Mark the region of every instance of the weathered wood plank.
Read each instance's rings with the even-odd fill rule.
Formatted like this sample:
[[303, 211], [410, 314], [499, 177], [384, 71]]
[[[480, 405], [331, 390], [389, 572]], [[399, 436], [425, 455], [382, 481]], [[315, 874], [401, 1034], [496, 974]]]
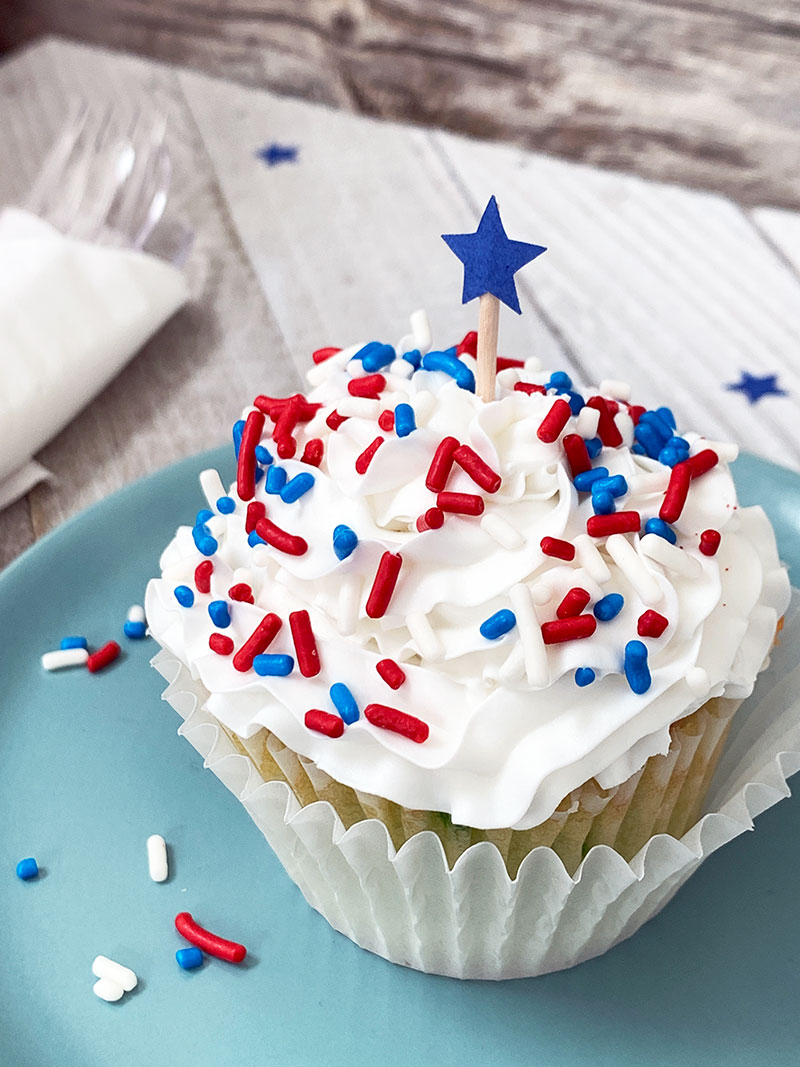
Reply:
[[174, 5], [162, 0], [108, 0], [101, 6], [88, 0], [18, 0], [4, 22], [4, 40], [12, 45], [52, 31], [181, 63], [246, 83], [383, 117], [392, 117], [521, 144], [542, 151], [651, 176], [721, 190], [746, 202], [800, 205], [800, 174], [796, 165], [800, 140], [800, 8], [777, 0], [547, 0], [533, 4], [520, 0], [489, 4], [459, 0], [350, 0], [333, 5], [323, 0], [229, 0], [224, 6], [193, 0]]

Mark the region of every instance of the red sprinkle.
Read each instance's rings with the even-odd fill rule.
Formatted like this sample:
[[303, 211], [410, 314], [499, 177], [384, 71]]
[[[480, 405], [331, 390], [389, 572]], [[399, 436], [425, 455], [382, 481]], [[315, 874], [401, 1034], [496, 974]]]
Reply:
[[638, 425], [640, 419], [647, 409], [645, 407], [638, 405], [629, 405], [628, 412], [633, 422], [634, 426]]
[[479, 487], [490, 493], [495, 493], [500, 487], [502, 479], [500, 475], [496, 472], [468, 445], [462, 445], [453, 452], [453, 458]]
[[208, 641], [210, 649], [219, 655], [226, 656], [232, 654], [234, 647], [234, 642], [230, 636], [215, 632], [210, 635]]
[[233, 665], [239, 672], [245, 672], [251, 668], [256, 655], [263, 653], [282, 627], [282, 621], [275, 613], [268, 613], [261, 621], [233, 658]]
[[578, 474], [591, 469], [591, 461], [583, 438], [578, 434], [568, 434], [563, 438], [562, 443], [573, 479]]
[[252, 500], [255, 490], [255, 474], [256, 470], [255, 447], [259, 444], [264, 426], [265, 418], [263, 413], [259, 411], [251, 411], [247, 417], [241, 440], [238, 460], [237, 475], [237, 491], [240, 498], [244, 501]]
[[320, 709], [311, 709], [306, 712], [304, 721], [307, 728], [311, 729], [330, 737], [335, 738], [342, 736], [344, 729], [344, 722], [340, 716], [332, 714]]
[[395, 691], [402, 685], [406, 678], [405, 674], [401, 667], [393, 660], [387, 658], [380, 661], [376, 664], [376, 669], [381, 678]]
[[121, 651], [120, 646], [117, 642], [112, 640], [108, 642], [94, 653], [90, 655], [86, 661], [86, 666], [90, 672], [95, 673], [108, 665], [115, 660]]
[[327, 360], [342, 350], [337, 347], [324, 347], [314, 351], [312, 354], [312, 359], [315, 364], [319, 364]]
[[692, 479], [701, 475], [712, 469], [718, 463], [719, 458], [717, 453], [710, 449], [705, 449], [684, 461], [689, 469]]
[[[459, 356], [466, 353], [474, 357], [477, 353], [477, 348], [478, 336], [476, 331], [469, 331], [459, 343], [456, 347], [456, 355]], [[498, 370], [500, 361], [498, 357]]]
[[524, 360], [498, 356], [496, 362], [498, 372], [506, 369], [515, 368], [524, 368]]
[[445, 512], [475, 516], [482, 514], [484, 510], [484, 501], [479, 495], [442, 491], [437, 495], [437, 505], [439, 509]]
[[711, 556], [715, 555], [719, 547], [721, 540], [721, 536], [718, 530], [708, 529], [702, 532], [700, 539], [699, 549], [701, 553], [707, 556]]
[[292, 414], [284, 425], [288, 426], [293, 418], [295, 426], [297, 421], [308, 422], [322, 405], [318, 403], [311, 403], [303, 395], [298, 393], [286, 398], [275, 398], [264, 395], [257, 396], [254, 400], [254, 406], [267, 415], [276, 423], [288, 405], [292, 410]]
[[289, 620], [299, 668], [303, 677], [314, 677], [320, 672], [320, 660], [315, 638], [311, 625], [308, 611], [304, 609], [290, 613]]
[[578, 616], [588, 604], [591, 598], [590, 593], [586, 590], [580, 587], [574, 587], [568, 591], [557, 608], [556, 612], [558, 619], [563, 619]]
[[559, 397], [554, 403], [542, 421], [537, 431], [537, 435], [542, 442], [549, 443], [555, 442], [571, 416], [571, 410], [568, 402]]
[[595, 632], [597, 623], [594, 615], [586, 614], [555, 621], [544, 623], [541, 628], [544, 644], [551, 644], [560, 643], [575, 639], [587, 638]]
[[350, 379], [348, 383], [348, 391], [350, 395], [357, 397], [361, 397], [373, 399], [378, 399], [379, 395], [386, 387], [386, 378], [381, 374], [376, 373], [367, 375], [362, 377]]
[[366, 613], [371, 618], [379, 618], [384, 616], [387, 610], [396, 585], [402, 564], [402, 555], [385, 551], [381, 557], [366, 605]]
[[326, 417], [326, 423], [331, 430], [335, 431], [340, 427], [343, 422], [347, 420], [347, 416], [341, 416], [335, 409]]
[[274, 438], [279, 458], [285, 459], [292, 458], [296, 453], [297, 447], [297, 443], [294, 437], [288, 436], [289, 437]]
[[189, 912], [180, 912], [175, 919], [175, 927], [184, 938], [208, 954], [232, 963], [239, 963], [245, 958], [247, 951], [244, 945], [220, 937], [206, 930], [197, 924]]
[[426, 487], [432, 492], [441, 492], [445, 486], [453, 464], [455, 451], [461, 446], [456, 438], [448, 436], [441, 441], [435, 452], [426, 476]]
[[547, 536], [541, 539], [540, 546], [542, 551], [545, 555], [561, 559], [567, 561], [572, 561], [575, 557], [575, 548], [571, 543], [564, 540]]
[[213, 570], [213, 563], [209, 560], [204, 560], [195, 568], [194, 577], [195, 585], [199, 593], [206, 594], [210, 592], [210, 581]]
[[255, 530], [257, 523], [266, 516], [266, 507], [264, 503], [259, 501], [252, 501], [248, 504], [245, 521], [245, 530], [248, 534]]
[[397, 733], [408, 738], [416, 743], [423, 743], [429, 737], [429, 728], [426, 723], [415, 717], [396, 709], [380, 704], [368, 704], [364, 710], [364, 715], [367, 720], [374, 725]]
[[324, 453], [324, 445], [322, 440], [318, 438], [314, 438], [309, 440], [306, 444], [300, 461], [315, 467], [319, 467]]
[[641, 518], [639, 513], [634, 511], [623, 511], [605, 515], [593, 515], [587, 521], [587, 533], [593, 537], [606, 537], [616, 533], [639, 532], [641, 524]]
[[619, 447], [623, 442], [622, 436], [613, 418], [613, 411], [617, 410], [617, 405], [600, 396], [593, 396], [586, 401], [586, 406], [596, 409], [599, 413], [598, 434], [604, 446], [611, 447]]
[[546, 389], [544, 385], [525, 382], [518, 382], [514, 384], [514, 391], [518, 391], [529, 395], [535, 393], [546, 394]]
[[237, 583], [228, 589], [228, 595], [232, 600], [254, 604], [254, 598], [251, 586], [246, 583]]
[[423, 532], [427, 530], [440, 529], [444, 522], [444, 513], [438, 508], [430, 508], [421, 516], [416, 520], [416, 527], [419, 532]]
[[385, 432], [393, 431], [395, 422], [393, 410], [388, 409], [381, 412], [378, 419], [378, 423], [381, 430]]
[[292, 535], [282, 529], [266, 517], [259, 520], [256, 525], [256, 532], [265, 542], [278, 550], [290, 555], [299, 556], [305, 554], [308, 550], [308, 545], [304, 538], [297, 535]]
[[373, 458], [385, 439], [379, 436], [373, 440], [361, 454], [357, 458], [355, 462], [355, 468], [358, 474], [364, 475], [368, 469]]
[[662, 635], [668, 625], [668, 620], [661, 614], [649, 608], [639, 617], [637, 627], [637, 632], [639, 636], [658, 638]]
[[658, 516], [665, 522], [673, 523], [680, 517], [687, 497], [691, 479], [691, 473], [687, 460], [673, 466], [670, 478]]

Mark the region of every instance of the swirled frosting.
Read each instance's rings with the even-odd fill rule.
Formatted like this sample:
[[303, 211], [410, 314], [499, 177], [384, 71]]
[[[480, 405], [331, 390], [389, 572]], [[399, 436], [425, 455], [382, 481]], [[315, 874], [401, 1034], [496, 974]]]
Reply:
[[[262, 726], [342, 783], [412, 808], [448, 812], [455, 822], [479, 828], [531, 828], [546, 819], [567, 794], [594, 776], [604, 789], [620, 783], [669, 745], [669, 726], [714, 696], [742, 698], [749, 694], [790, 596], [769, 521], [759, 507], [739, 508], [728, 462], [736, 451], [684, 432], [692, 456], [712, 448], [720, 461], [692, 481], [680, 516], [670, 524], [683, 565], [658, 563], [647, 550], [644, 522], [658, 516], [671, 475], [670, 467], [632, 447], [635, 410], [622, 400], [611, 404], [624, 444], [603, 447], [592, 463], [624, 478], [627, 491], [615, 507], [640, 514], [641, 528], [621, 535], [637, 562], [609, 550], [606, 537], [586, 534], [594, 498], [576, 489], [562, 439], [596, 425], [591, 416], [571, 415], [554, 441], [541, 440], [538, 430], [560, 395], [534, 361], [499, 373], [495, 402], [484, 403], [442, 370], [416, 369], [400, 358], [382, 371], [386, 381], [378, 400], [354, 403], [347, 386], [365, 372], [352, 347], [311, 371], [318, 384], [307, 399], [322, 407], [294, 430], [298, 446], [294, 459], [275, 459], [290, 479], [302, 471], [313, 474], [314, 486], [290, 504], [258, 482], [253, 499], [264, 504], [270, 521], [308, 543], [298, 556], [250, 540], [245, 528], [247, 504], [231, 489], [234, 511], [205, 519], [216, 546], [208, 594], [195, 590], [194, 570], [203, 559], [191, 526], [182, 526], [161, 557], [162, 576], [149, 583], [145, 608], [152, 636], [181, 660], [209, 691], [208, 710], [235, 733], [248, 738]], [[536, 625], [554, 621], [566, 592], [579, 587], [590, 596], [585, 616], [609, 593], [621, 594], [624, 604], [614, 619], [597, 621], [590, 636], [537, 647], [534, 662], [524, 654], [519, 623], [495, 640], [481, 635], [481, 623], [508, 608], [523, 586]], [[228, 635], [238, 650], [269, 611], [284, 621], [268, 652], [296, 656], [287, 616], [307, 609], [321, 660], [317, 675], [261, 676], [208, 647], [212, 633]], [[481, 497], [482, 516], [447, 513], [442, 528], [418, 530], [417, 519], [437, 503], [425, 480], [435, 451], [446, 435], [470, 446], [503, 480], [494, 494], [480, 488], [457, 463], [447, 479], [447, 491]], [[329, 687], [344, 682], [363, 713], [335, 738], [306, 727], [309, 708], [335, 713]], [[403, 559], [386, 614], [372, 619], [364, 609], [382, 556], [387, 550]], [[388, 705], [427, 724], [428, 736], [422, 743], [367, 720], [362, 711], [370, 702]], [[625, 649], [633, 639], [646, 647], [649, 684], [643, 692], [624, 672]], [[414, 408], [416, 428], [406, 436], [378, 428], [378, 414], [400, 403]], [[341, 560], [333, 549], [333, 530], [342, 524], [358, 535], [356, 550]], [[375, 668], [386, 657], [400, 665], [406, 680], [393, 692]], [[542, 538], [557, 538], [578, 548], [572, 561], [544, 554]], [[640, 618], [648, 609], [667, 621], [661, 636], [641, 635]], [[298, 459], [310, 439], [321, 439], [325, 450], [318, 468]], [[226, 601], [231, 624], [219, 629], [208, 614], [209, 603]], [[377, 436], [384, 438], [364, 473], [357, 473], [356, 460]], [[709, 529], [721, 535], [716, 555], [700, 551], [700, 535]], [[251, 587], [254, 603], [231, 599], [229, 591], [236, 583]], [[173, 590], [183, 584], [195, 592], [192, 607], [181, 606]], [[270, 418], [260, 442], [276, 457]], [[575, 683], [580, 667], [595, 672], [591, 685]], [[519, 378], [546, 391], [516, 391]], [[474, 369], [474, 359], [461, 353], [461, 364]], [[346, 420], [328, 419], [339, 408]]]

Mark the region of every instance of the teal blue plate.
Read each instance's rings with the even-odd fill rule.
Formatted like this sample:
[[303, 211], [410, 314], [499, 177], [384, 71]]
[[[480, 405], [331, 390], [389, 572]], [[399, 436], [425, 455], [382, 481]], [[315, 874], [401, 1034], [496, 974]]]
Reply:
[[[9, 1065], [195, 1067], [476, 1065], [775, 1065], [800, 1063], [800, 801], [791, 798], [761, 816], [756, 834], [745, 835], [711, 858], [656, 920], [605, 956], [563, 973], [506, 983], [460, 982], [398, 968], [354, 946], [308, 907], [241, 806], [176, 733], [179, 719], [160, 699], [162, 681], [148, 665], [154, 644], [124, 640], [120, 633], [127, 607], [138, 600], [167, 540], [201, 503], [195, 475], [210, 463], [232, 471], [228, 449], [180, 463], [123, 490], [52, 532], [0, 576], [0, 1064]], [[781, 551], [800, 583], [800, 477], [763, 461], [744, 456], [734, 468], [743, 502], [763, 501], [777, 528]], [[173, 953], [182, 945], [172, 921], [181, 909], [250, 949], [246, 967], [209, 961], [198, 972], [180, 972]], [[124, 656], [101, 674], [42, 672], [38, 656], [75, 632], [98, 644], [113, 636], [123, 642]], [[93, 997], [91, 963], [98, 952], [120, 960], [140, 975], [139, 989], [111, 1006]], [[171, 880], [159, 886], [148, 879], [144, 842], [150, 833], [162, 833], [171, 846]], [[13, 873], [18, 858], [35, 855], [44, 871], [38, 881], [23, 883]]]

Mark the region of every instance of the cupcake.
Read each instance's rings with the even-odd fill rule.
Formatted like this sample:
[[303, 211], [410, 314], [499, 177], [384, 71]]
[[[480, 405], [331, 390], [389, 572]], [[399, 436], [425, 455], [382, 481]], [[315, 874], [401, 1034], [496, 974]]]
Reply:
[[[513, 930], [537, 931], [542, 945], [564, 919], [550, 888], [591, 891], [591, 872], [611, 863], [619, 873], [659, 834], [679, 840], [697, 821], [734, 714], [766, 662], [790, 594], [769, 522], [760, 507], [739, 508], [729, 467], [738, 450], [680, 426], [668, 406], [642, 407], [624, 383], [609, 380], [580, 392], [564, 371], [544, 372], [537, 360], [500, 360], [495, 400], [486, 404], [475, 395], [475, 334], [445, 351], [426, 351], [427, 320], [416, 313], [417, 347], [376, 342], [315, 352], [308, 395], [257, 397], [232, 429], [238, 464], [236, 484], [226, 491], [215, 470], [200, 476], [207, 505], [167, 545], [145, 600], [150, 631], [163, 649], [155, 663], [171, 683], [166, 695], [190, 722], [209, 728], [226, 753], [238, 752], [237, 790], [310, 902], [353, 940], [398, 962], [444, 973], [490, 977], [539, 973], [555, 965], [544, 949], [521, 960], [513, 947]], [[609, 946], [585, 913], [584, 947], [560, 967]], [[617, 930], [631, 932], [631, 909]], [[505, 941], [503, 963], [491, 938]]]

